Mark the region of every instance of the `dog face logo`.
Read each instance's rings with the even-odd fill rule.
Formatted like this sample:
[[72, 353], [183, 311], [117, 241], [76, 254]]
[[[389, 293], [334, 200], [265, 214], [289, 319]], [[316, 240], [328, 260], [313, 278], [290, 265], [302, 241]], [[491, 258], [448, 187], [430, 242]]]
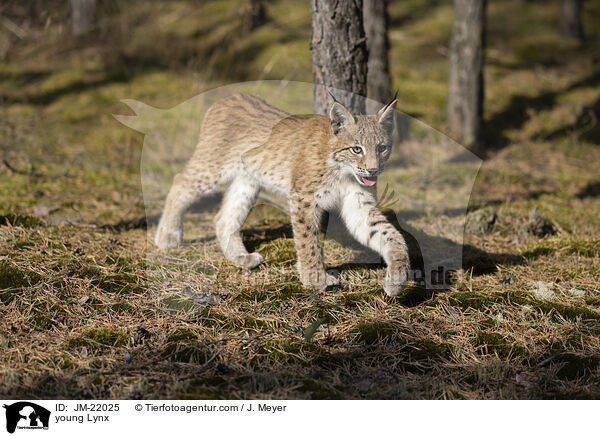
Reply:
[[24, 401], [2, 406], [6, 409], [6, 428], [9, 433], [14, 433], [17, 428], [22, 429], [48, 429], [51, 412], [48, 410], [34, 403]]

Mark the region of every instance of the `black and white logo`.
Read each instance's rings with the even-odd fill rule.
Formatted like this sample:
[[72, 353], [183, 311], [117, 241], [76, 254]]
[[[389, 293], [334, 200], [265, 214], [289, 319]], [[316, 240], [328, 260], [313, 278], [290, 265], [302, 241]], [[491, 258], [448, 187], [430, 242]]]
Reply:
[[16, 429], [48, 429], [51, 412], [43, 407], [31, 402], [21, 401], [23, 402], [17, 402], [10, 405], [2, 405], [6, 410], [6, 428], [9, 433], [14, 433]]

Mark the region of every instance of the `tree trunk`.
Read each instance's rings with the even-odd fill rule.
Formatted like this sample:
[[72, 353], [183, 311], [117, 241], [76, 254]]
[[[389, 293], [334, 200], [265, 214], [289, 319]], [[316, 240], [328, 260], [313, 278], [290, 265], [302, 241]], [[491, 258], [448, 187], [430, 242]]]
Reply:
[[253, 30], [261, 26], [266, 23], [267, 19], [266, 9], [265, 4], [265, 0], [249, 0], [248, 7], [248, 22], [247, 26], [248, 30]]
[[569, 38], [575, 38], [581, 40], [584, 38], [584, 34], [581, 20], [582, 4], [582, 0], [561, 0], [560, 21], [560, 31], [563, 36]]
[[392, 97], [388, 55], [389, 48], [388, 29], [388, 21], [387, 6], [388, 0], [363, 0], [363, 9], [364, 27], [367, 40], [368, 58], [367, 93], [367, 97], [374, 102], [367, 102], [367, 113], [376, 113], [381, 107], [389, 102]]
[[449, 55], [449, 90], [447, 112], [447, 118], [450, 131], [463, 145], [475, 149], [481, 146], [484, 91], [483, 76], [483, 69], [485, 45], [485, 22], [486, 0], [454, 0], [454, 18]]
[[94, 26], [95, 12], [96, 0], [71, 0], [72, 22], [72, 32], [75, 37], [81, 36], [91, 31]]
[[316, 114], [327, 114], [332, 102], [327, 93], [326, 87], [330, 87], [348, 91], [348, 93], [340, 93], [332, 92], [338, 100], [354, 113], [364, 113], [365, 107], [364, 98], [367, 94], [367, 69], [368, 53], [363, 25], [362, 0], [312, 0], [311, 6], [312, 14], [312, 24], [311, 51], [313, 60], [314, 104], [314, 110]]

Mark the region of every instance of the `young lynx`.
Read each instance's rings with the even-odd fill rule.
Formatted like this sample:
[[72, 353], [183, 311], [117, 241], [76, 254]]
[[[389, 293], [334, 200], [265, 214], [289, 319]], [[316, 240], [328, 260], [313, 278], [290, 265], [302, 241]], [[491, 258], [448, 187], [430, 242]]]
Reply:
[[201, 197], [213, 192], [221, 185], [229, 183], [221, 208], [215, 219], [217, 237], [226, 258], [242, 267], [254, 268], [265, 260], [259, 253], [248, 253], [242, 241], [240, 230], [261, 188], [283, 195], [288, 198], [301, 282], [305, 287], [320, 290], [339, 283], [335, 277], [325, 272], [319, 226], [323, 211], [337, 210], [351, 234], [361, 243], [378, 252], [388, 265], [383, 284], [384, 290], [389, 296], [397, 295], [406, 284], [409, 262], [406, 245], [402, 236], [385, 218], [376, 206], [376, 181], [391, 153], [391, 134], [395, 99], [375, 115], [352, 115], [340, 102], [333, 102], [328, 117], [318, 116], [307, 119], [293, 116], [268, 104], [256, 95], [236, 94], [214, 103], [205, 115], [198, 144], [192, 157], [183, 171], [175, 176], [154, 241], [161, 248], [174, 247], [182, 242], [183, 216], [187, 208]]

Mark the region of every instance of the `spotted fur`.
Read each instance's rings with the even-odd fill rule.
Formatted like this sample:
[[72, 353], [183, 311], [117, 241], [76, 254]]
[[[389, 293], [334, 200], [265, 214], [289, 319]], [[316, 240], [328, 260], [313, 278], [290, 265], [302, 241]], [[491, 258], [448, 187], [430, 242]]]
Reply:
[[259, 253], [248, 253], [242, 241], [240, 230], [261, 189], [287, 196], [297, 253], [299, 275], [304, 286], [318, 290], [338, 284], [337, 279], [325, 271], [319, 225], [323, 211], [338, 211], [351, 234], [361, 243], [380, 253], [388, 266], [383, 286], [388, 295], [397, 295], [406, 283], [409, 264], [406, 245], [402, 236], [385, 218], [377, 207], [375, 182], [390, 154], [391, 149], [390, 134], [394, 101], [375, 115], [353, 115], [337, 101], [332, 104], [328, 118], [320, 116], [307, 119], [293, 116], [268, 104], [258, 96], [237, 94], [216, 102], [209, 108], [204, 119], [199, 142], [192, 157], [181, 173], [175, 176], [154, 241], [161, 248], [174, 247], [182, 242], [183, 214], [192, 203], [228, 184], [221, 208], [215, 219], [217, 237], [225, 257], [243, 267], [252, 268], [264, 261]]

